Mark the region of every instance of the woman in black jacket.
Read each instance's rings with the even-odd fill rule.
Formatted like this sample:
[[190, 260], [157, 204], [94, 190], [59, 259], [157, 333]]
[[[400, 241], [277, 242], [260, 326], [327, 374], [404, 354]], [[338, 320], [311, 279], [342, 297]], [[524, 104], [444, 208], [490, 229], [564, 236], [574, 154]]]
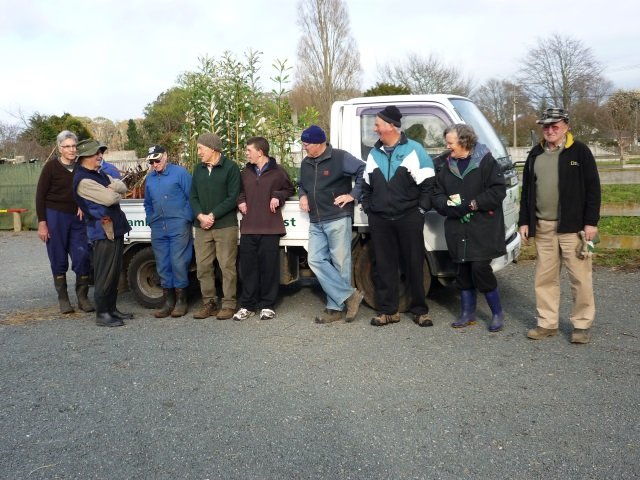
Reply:
[[457, 124], [446, 128], [444, 132], [447, 147], [450, 153], [441, 169], [437, 172], [433, 198], [433, 207], [445, 217], [445, 234], [448, 250], [453, 261], [457, 263], [456, 282], [461, 294], [461, 316], [451, 324], [455, 329], [476, 323], [476, 291], [483, 293], [492, 312], [492, 318], [489, 329], [492, 333], [504, 328], [504, 317], [497, 288], [497, 281], [491, 266], [491, 260], [506, 254], [504, 221], [502, 207], [502, 202], [506, 195], [505, 181], [500, 167], [486, 146], [477, 142], [477, 136], [469, 125]]

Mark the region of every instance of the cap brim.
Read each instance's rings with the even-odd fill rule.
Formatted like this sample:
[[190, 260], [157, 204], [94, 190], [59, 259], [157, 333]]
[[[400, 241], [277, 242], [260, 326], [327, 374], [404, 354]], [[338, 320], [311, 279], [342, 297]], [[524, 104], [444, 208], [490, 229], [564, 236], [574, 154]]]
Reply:
[[548, 119], [537, 120], [536, 123], [541, 125], [545, 125], [558, 123], [566, 120], [562, 119], [554, 119], [550, 118]]
[[159, 158], [164, 154], [162, 153], [158, 153], [154, 154], [151, 154], [146, 157], [146, 160], [154, 160]]

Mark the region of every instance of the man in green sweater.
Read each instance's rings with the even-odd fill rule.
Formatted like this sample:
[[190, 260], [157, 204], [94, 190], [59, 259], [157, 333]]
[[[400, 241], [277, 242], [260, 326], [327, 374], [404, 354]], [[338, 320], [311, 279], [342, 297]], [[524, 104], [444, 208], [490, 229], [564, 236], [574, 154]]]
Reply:
[[[215, 316], [220, 320], [230, 319], [236, 311], [236, 300], [237, 282], [236, 263], [238, 239], [238, 225], [236, 203], [240, 190], [240, 170], [236, 164], [221, 153], [222, 144], [218, 135], [206, 132], [197, 138], [197, 153], [202, 162], [194, 168], [190, 197], [190, 202], [195, 218], [195, 250], [197, 269], [197, 275], [201, 288], [203, 304], [202, 308], [194, 313], [193, 317], [199, 319]], [[217, 258], [221, 270], [223, 294], [221, 308], [216, 304], [216, 295], [214, 262]]]

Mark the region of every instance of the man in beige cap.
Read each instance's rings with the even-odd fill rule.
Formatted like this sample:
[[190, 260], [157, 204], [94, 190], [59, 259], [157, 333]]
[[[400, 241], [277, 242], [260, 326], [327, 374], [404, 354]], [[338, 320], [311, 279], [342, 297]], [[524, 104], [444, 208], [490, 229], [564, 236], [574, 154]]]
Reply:
[[527, 337], [537, 340], [559, 334], [560, 274], [562, 264], [566, 267], [571, 285], [573, 304], [569, 318], [573, 326], [571, 342], [579, 344], [589, 343], [591, 338], [590, 330], [595, 316], [595, 306], [592, 282], [592, 262], [590, 256], [583, 256], [576, 251], [582, 249], [582, 242], [596, 239], [601, 199], [599, 176], [595, 160], [588, 146], [574, 139], [569, 129], [569, 114], [563, 108], [549, 108], [537, 123], [542, 125], [543, 141], [531, 149], [524, 167], [519, 222], [519, 232], [525, 243], [531, 237], [535, 238], [536, 254], [535, 288], [537, 316], [537, 326], [528, 331]]
[[[236, 264], [238, 237], [238, 226], [236, 202], [240, 192], [240, 170], [236, 164], [221, 153], [222, 143], [218, 135], [206, 132], [200, 135], [197, 140], [197, 153], [202, 162], [194, 168], [190, 196], [190, 202], [194, 216], [197, 275], [200, 284], [203, 300], [203, 307], [194, 313], [194, 318], [200, 319], [215, 315], [220, 320], [230, 319], [236, 311], [236, 302], [237, 281]], [[216, 295], [214, 262], [217, 258], [222, 274], [222, 284], [223, 292], [221, 308], [216, 304]]]

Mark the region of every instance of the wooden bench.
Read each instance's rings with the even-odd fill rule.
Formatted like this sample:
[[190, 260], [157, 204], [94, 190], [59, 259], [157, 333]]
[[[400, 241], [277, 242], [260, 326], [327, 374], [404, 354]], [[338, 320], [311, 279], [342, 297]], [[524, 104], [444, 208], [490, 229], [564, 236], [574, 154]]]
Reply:
[[13, 213], [13, 228], [16, 233], [22, 230], [21, 214], [29, 210], [25, 208], [15, 208], [13, 209], [0, 209], [0, 213]]

